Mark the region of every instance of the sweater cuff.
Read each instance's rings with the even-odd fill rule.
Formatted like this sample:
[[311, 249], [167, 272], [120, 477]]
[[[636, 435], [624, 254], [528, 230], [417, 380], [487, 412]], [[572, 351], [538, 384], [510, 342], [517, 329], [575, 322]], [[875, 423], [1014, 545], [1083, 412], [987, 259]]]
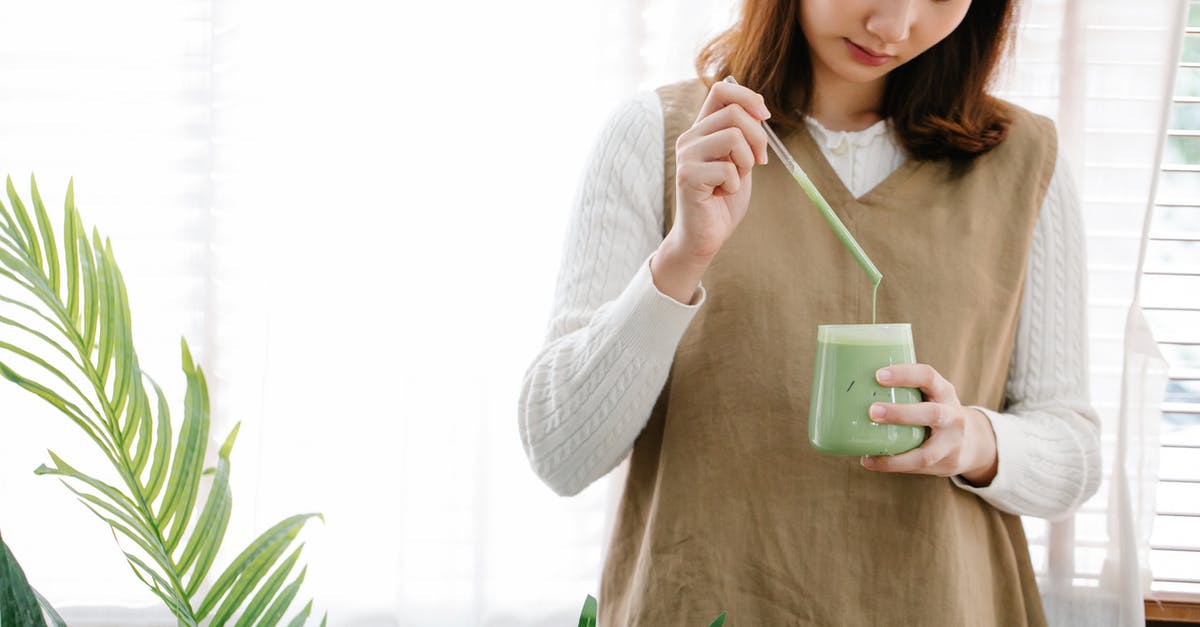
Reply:
[[644, 347], [653, 355], [666, 355], [669, 359], [673, 356], [685, 331], [706, 299], [706, 290], [700, 284], [692, 296], [692, 304], [683, 304], [658, 290], [654, 283], [650, 268], [651, 254], [642, 264], [626, 288], [613, 303], [609, 315], [616, 329], [615, 340], [627, 345]]
[[1001, 510], [1010, 511], [1008, 504], [1013, 502], [1015, 497], [1022, 489], [1022, 479], [1025, 475], [1028, 462], [1026, 446], [1027, 441], [1013, 417], [1004, 415], [982, 407], [972, 406], [985, 414], [989, 420], [995, 434], [998, 465], [996, 475], [987, 487], [974, 487], [959, 475], [951, 477], [952, 482], [960, 488], [979, 496]]

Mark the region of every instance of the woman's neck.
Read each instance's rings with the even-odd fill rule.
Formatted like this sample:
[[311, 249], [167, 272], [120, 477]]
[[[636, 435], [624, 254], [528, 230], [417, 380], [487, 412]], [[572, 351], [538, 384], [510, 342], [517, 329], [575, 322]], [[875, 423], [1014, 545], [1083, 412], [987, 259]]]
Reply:
[[813, 91], [811, 95], [808, 115], [814, 118], [827, 129], [835, 131], [856, 131], [865, 129], [882, 119], [881, 112], [886, 80], [886, 76], [870, 83], [855, 83], [839, 77], [814, 58], [813, 69]]

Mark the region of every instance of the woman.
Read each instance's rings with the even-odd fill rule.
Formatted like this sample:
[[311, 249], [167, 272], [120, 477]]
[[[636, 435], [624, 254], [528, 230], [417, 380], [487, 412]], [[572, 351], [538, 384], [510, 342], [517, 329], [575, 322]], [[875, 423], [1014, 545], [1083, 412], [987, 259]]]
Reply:
[[[1065, 517], [1096, 491], [1100, 473], [1098, 417], [1088, 402], [1082, 225], [1079, 205], [1049, 120], [989, 96], [984, 90], [1003, 51], [1013, 12], [1010, 3], [961, 0], [746, 0], [738, 23], [703, 49], [696, 64], [702, 79], [669, 85], [635, 99], [614, 116], [595, 150], [574, 211], [547, 342], [527, 372], [520, 401], [520, 432], [534, 471], [560, 495], [575, 495], [633, 453], [600, 585], [602, 625], [701, 625], [725, 609], [733, 625], [1043, 625], [1045, 621], [1019, 516]], [[819, 455], [805, 440], [817, 324], [869, 321], [871, 287], [777, 159], [769, 158], [760, 121], [767, 119], [886, 277], [878, 291], [880, 322], [911, 322], [919, 364], [880, 369], [880, 385], [921, 388], [927, 402], [909, 405], [874, 404], [869, 413], [876, 422], [926, 426], [929, 436], [919, 448], [894, 456], [857, 459]], [[719, 81], [730, 74], [746, 87]]]

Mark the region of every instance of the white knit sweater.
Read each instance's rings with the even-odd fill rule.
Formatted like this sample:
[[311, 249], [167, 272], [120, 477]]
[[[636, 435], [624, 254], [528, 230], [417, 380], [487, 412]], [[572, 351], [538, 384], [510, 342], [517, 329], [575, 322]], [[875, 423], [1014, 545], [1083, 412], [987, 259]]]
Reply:
[[[519, 403], [519, 428], [525, 451], [536, 474], [559, 495], [575, 495], [619, 464], [629, 453], [665, 383], [679, 340], [707, 296], [701, 285], [689, 304], [682, 304], [654, 288], [648, 262], [662, 240], [663, 119], [657, 94], [645, 91], [620, 107], [611, 117], [588, 161], [571, 215], [547, 338], [524, 377]], [[954, 485], [976, 494], [999, 509], [1016, 514], [1059, 519], [1096, 492], [1101, 472], [1098, 417], [1089, 401], [1086, 346], [1084, 241], [1079, 199], [1060, 156], [1035, 228], [1025, 291], [1006, 390], [1007, 414], [985, 410], [997, 438], [998, 472], [989, 486], [977, 489], [954, 476]], [[810, 118], [809, 127], [835, 171], [855, 195], [863, 195], [902, 163], [904, 157], [886, 121], [857, 132], [829, 132]]]

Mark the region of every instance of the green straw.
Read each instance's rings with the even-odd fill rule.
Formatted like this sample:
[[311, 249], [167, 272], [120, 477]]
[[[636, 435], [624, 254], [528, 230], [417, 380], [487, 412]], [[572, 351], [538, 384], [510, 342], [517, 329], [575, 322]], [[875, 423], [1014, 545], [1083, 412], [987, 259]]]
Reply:
[[[840, 241], [849, 251], [867, 275], [874, 287], [879, 285], [882, 275], [830, 206], [807, 175], [790, 154], [780, 139], [766, 122], [762, 120], [761, 124], [766, 133], [769, 144], [811, 201], [815, 204]], [[732, 76], [727, 76], [723, 82], [738, 84]]]

